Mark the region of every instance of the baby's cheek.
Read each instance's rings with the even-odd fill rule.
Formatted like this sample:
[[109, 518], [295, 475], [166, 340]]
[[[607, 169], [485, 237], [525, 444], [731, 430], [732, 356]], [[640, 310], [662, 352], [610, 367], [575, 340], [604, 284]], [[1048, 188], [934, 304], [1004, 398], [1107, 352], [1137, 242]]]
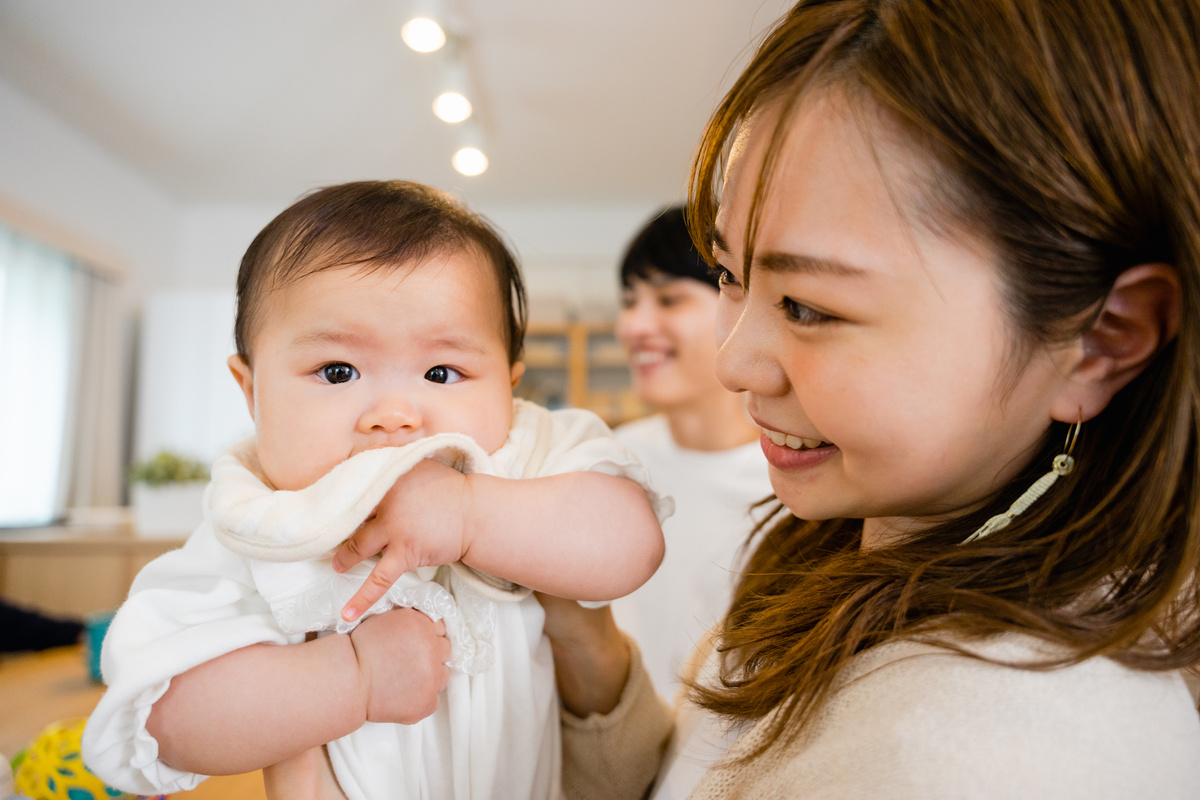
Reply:
[[512, 423], [511, 400], [509, 400], [509, 409], [505, 412], [498, 412], [489, 419], [485, 427], [481, 428], [474, 438], [487, 453], [492, 453], [501, 448], [507, 439]]
[[264, 438], [260, 435], [258, 453], [265, 476], [277, 490], [298, 491], [313, 484], [342, 460], [339, 456], [331, 455], [323, 458], [317, 446], [306, 446], [301, 436], [282, 441], [272, 437]]

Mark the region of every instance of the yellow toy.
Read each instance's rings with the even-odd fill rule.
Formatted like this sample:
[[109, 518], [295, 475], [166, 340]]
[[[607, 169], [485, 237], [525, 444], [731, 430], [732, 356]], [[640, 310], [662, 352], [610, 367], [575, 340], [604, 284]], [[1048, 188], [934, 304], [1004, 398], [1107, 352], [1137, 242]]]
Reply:
[[87, 718], [73, 718], [54, 723], [44, 729], [24, 753], [16, 769], [15, 784], [18, 792], [34, 800], [104, 800], [114, 798], [131, 798], [135, 796], [108, 787], [84, 765], [81, 753], [81, 739]]

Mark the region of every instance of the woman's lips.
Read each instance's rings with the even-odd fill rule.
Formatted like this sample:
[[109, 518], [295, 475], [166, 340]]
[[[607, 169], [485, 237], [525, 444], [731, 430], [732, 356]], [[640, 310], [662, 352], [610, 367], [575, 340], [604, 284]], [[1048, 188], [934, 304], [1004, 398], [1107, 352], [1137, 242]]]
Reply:
[[[760, 439], [760, 445], [769, 463], [777, 469], [785, 471], [796, 471], [815, 467], [829, 460], [838, 452], [838, 448], [832, 444], [815, 439], [808, 439], [784, 434], [768, 429], [763, 429]], [[782, 443], [777, 443], [782, 438]]]

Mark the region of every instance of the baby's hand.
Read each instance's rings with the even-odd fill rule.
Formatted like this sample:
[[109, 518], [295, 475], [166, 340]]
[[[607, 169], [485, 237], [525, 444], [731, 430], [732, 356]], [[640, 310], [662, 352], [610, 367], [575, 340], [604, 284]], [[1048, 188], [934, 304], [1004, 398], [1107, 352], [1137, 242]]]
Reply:
[[426, 459], [400, 478], [387, 493], [373, 515], [348, 539], [339, 546], [333, 558], [334, 569], [340, 573], [378, 552], [381, 558], [363, 584], [342, 610], [342, 618], [352, 622], [382, 597], [403, 573], [419, 567], [451, 564], [461, 559], [466, 551], [466, 510], [469, 504], [467, 477], [451, 467]]
[[451, 650], [443, 621], [434, 622], [422, 612], [407, 608], [398, 608], [366, 619], [350, 634], [365, 695], [367, 721], [412, 724], [432, 714], [438, 707], [438, 695], [448, 682]]

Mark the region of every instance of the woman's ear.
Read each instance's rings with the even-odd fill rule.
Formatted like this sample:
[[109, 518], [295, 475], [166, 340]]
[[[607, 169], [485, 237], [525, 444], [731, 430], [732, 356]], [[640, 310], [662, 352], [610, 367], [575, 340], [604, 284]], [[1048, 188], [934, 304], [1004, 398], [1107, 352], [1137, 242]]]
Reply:
[[241, 355], [235, 354], [226, 359], [228, 367], [244, 396], [252, 419], [256, 419], [255, 415], [254, 394], [254, 383], [251, 369]]
[[1168, 264], [1154, 263], [1135, 266], [1121, 273], [1105, 300], [1093, 324], [1082, 334], [1075, 347], [1077, 356], [1069, 370], [1067, 388], [1052, 410], [1052, 417], [1065, 422], [1075, 422], [1082, 410], [1085, 421], [1098, 414], [1118, 391], [1144, 370], [1153, 359], [1178, 333], [1182, 310], [1181, 284], [1176, 269]]

